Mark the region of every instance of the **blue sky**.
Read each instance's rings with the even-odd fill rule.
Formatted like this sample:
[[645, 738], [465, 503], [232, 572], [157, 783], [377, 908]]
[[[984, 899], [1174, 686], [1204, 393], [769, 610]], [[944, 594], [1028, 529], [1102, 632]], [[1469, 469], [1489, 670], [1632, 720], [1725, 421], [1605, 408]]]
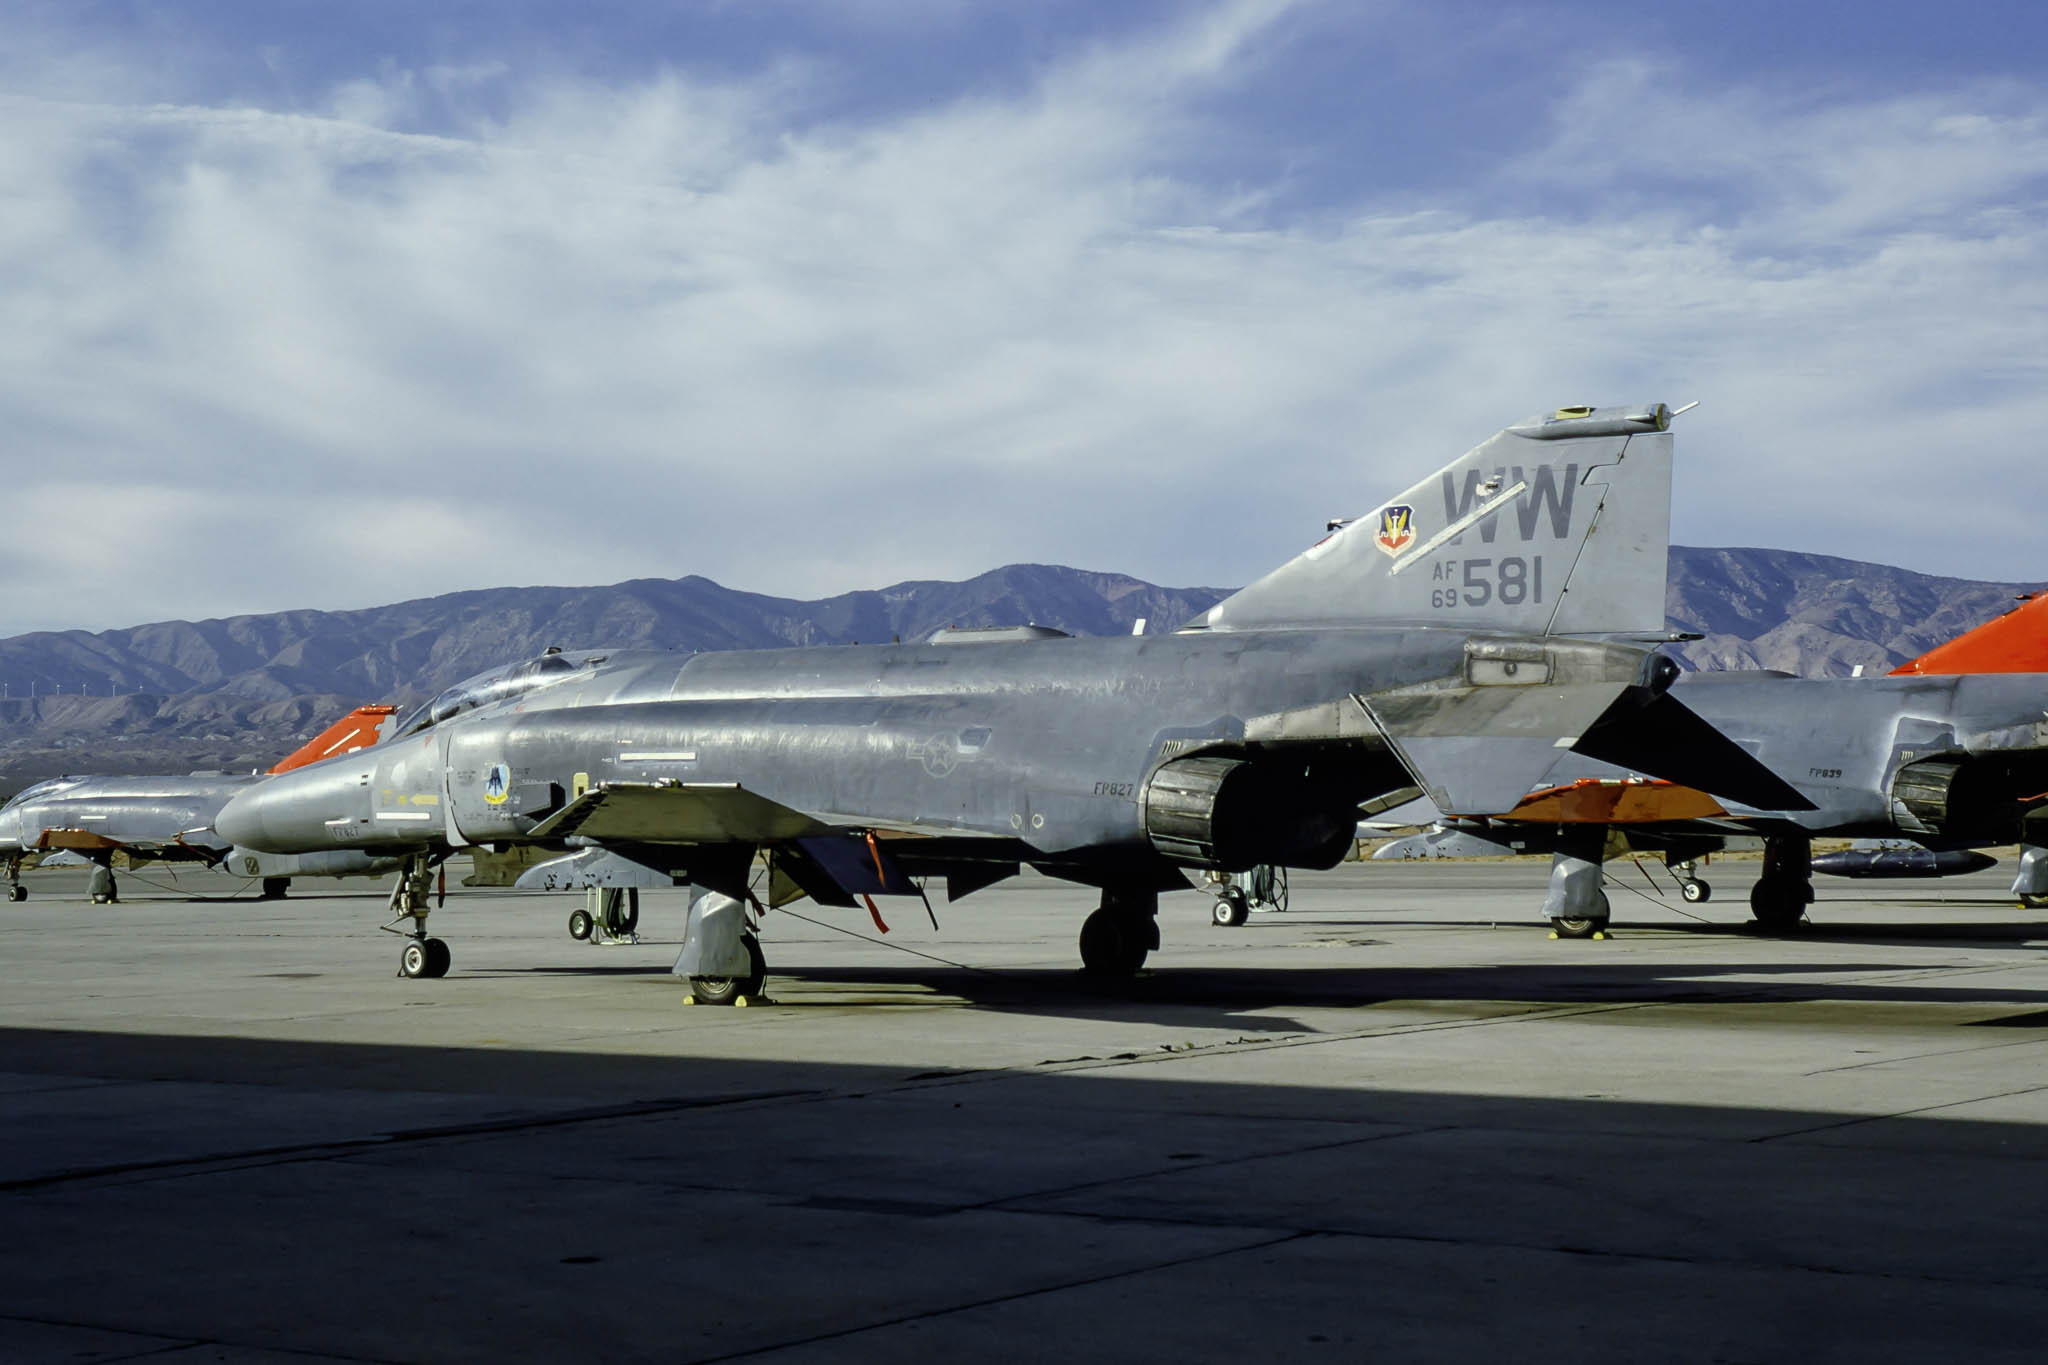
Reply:
[[8, 432], [11, 532], [0, 544], [0, 632], [372, 603], [478, 586], [702, 574], [755, 591], [813, 595], [1035, 559], [1213, 586], [1242, 582], [1510, 421], [1569, 402], [1704, 401], [1680, 423], [1675, 539], [1835, 553], [1961, 576], [2036, 580], [2046, 574], [2038, 492], [2048, 350], [2048, 20], [2022, 4], [1888, 5], [1021, 4], [955, 2], [158, 4], [0, 3], [0, 428]]

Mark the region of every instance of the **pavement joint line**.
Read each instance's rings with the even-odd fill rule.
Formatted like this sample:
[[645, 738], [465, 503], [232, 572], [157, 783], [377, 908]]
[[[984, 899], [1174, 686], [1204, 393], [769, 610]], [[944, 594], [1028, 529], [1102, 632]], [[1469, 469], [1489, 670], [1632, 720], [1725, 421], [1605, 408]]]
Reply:
[[328, 1139], [319, 1141], [67, 1170], [0, 1182], [0, 1193], [28, 1192], [60, 1185], [131, 1176], [169, 1176], [177, 1178], [256, 1164], [275, 1164], [326, 1159], [371, 1150], [389, 1150], [406, 1145], [659, 1115], [813, 1095], [820, 1092], [780, 1090], [694, 1098], [631, 1102], [509, 1118], [406, 1129], [354, 1138]]
[[713, 1365], [756, 1357], [981, 1309], [1079, 1289], [1284, 1245], [1314, 1235], [1289, 1232], [1241, 1245], [1215, 1249], [1126, 1268], [933, 1308], [723, 1354], [695, 1358], [690, 1365]]
[[[2019, 1288], [2039, 1292], [2043, 1286], [2039, 1278], [1972, 1277], [1810, 1263], [1790, 1260], [1772, 1261], [1749, 1257], [1725, 1257], [1496, 1239], [1486, 1237], [1306, 1225], [1293, 1227], [1282, 1241], [1314, 1239], [1346, 1239], [1514, 1251], [1615, 1261], [1709, 1267], [1731, 1270], [1773, 1273], [1794, 1272], [1865, 1279], [1954, 1286]], [[1241, 1223], [1159, 1214], [1125, 1214], [1103, 1211], [1056, 1210], [1015, 1210], [1019, 1213], [1086, 1218], [1097, 1222], [1213, 1229], [1277, 1229], [1282, 1226], [1266, 1220]]]
[[2019, 1047], [2038, 1046], [2048, 1042], [2048, 1037], [2023, 1037], [2001, 1042], [1992, 1042], [1976, 1046], [1907, 1054], [1832, 1067], [1801, 1073], [1805, 1078], [1901, 1063], [1995, 1051]]
[[[1788, 1138], [1844, 1129], [1870, 1123], [1936, 1114], [1942, 1111], [2018, 1096], [2048, 1092], [2048, 1084], [2024, 1087], [1935, 1104], [1876, 1114], [1843, 1116], [1839, 1121], [1748, 1139], [1751, 1143], [1762, 1145]], [[2019, 1158], [2030, 1161], [2034, 1158]]]
[[1017, 1209], [1005, 1207], [1021, 1200], [1054, 1198], [1135, 1181], [1148, 1180], [1192, 1170], [1211, 1170], [1258, 1161], [1291, 1159], [1314, 1153], [1370, 1144], [1400, 1138], [1424, 1136], [1459, 1131], [1460, 1125], [1445, 1124], [1399, 1127], [1387, 1132], [1368, 1133], [1320, 1142], [1239, 1155], [1187, 1162], [1179, 1162], [1150, 1171], [1085, 1181], [1066, 1186], [982, 1201], [962, 1209], [1022, 1213], [1043, 1213], [1047, 1210]]
[[176, 1336], [152, 1329], [28, 1316], [15, 1313], [0, 1313], [0, 1321], [84, 1332], [102, 1332], [130, 1336], [153, 1338], [163, 1343], [129, 1354], [101, 1356], [97, 1358], [107, 1362], [137, 1361], [207, 1347], [225, 1347], [287, 1357], [301, 1356], [312, 1359], [353, 1361], [365, 1365], [407, 1365], [403, 1359], [338, 1353], [334, 1351], [226, 1340], [218, 1337], [198, 1338]]

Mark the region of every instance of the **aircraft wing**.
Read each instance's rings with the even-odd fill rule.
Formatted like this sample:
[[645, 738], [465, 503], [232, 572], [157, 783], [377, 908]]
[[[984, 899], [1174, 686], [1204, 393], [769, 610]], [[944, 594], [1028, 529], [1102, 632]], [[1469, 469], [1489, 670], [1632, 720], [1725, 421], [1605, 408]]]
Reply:
[[858, 831], [884, 838], [998, 838], [978, 831], [861, 816], [806, 813], [733, 783], [609, 783], [584, 793], [530, 831], [534, 839], [556, 839], [579, 836], [601, 843], [682, 844], [734, 843], [764, 845]]
[[[187, 843], [182, 834], [166, 839], [119, 840], [89, 829], [77, 828], [50, 828], [42, 831], [34, 847], [46, 851], [64, 850], [83, 854], [123, 852], [135, 858], [159, 861], [197, 861], [211, 864], [220, 860], [226, 850]], [[187, 831], [196, 834], [207, 831]]]
[[774, 843], [831, 832], [832, 825], [734, 784], [661, 784], [615, 783], [593, 788], [535, 827], [531, 837], [544, 839], [580, 836], [602, 842], [670, 843]]

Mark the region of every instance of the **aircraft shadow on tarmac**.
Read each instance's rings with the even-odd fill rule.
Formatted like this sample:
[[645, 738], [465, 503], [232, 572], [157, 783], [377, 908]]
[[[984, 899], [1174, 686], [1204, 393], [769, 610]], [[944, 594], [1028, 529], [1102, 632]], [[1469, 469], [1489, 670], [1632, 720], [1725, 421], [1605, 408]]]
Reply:
[[[771, 970], [769, 998], [789, 1007], [932, 1007], [956, 999], [972, 1009], [1102, 1020], [1142, 1019], [1162, 1026], [1235, 1029], [1268, 1034], [1328, 1031], [1328, 1020], [1314, 1026], [1275, 1010], [1359, 1008], [1405, 1002], [1472, 1005], [1776, 1005], [1813, 1002], [1872, 1004], [2013, 1006], [2048, 1013], [2048, 991], [1945, 985], [1938, 980], [1841, 980], [1843, 976], [1887, 977], [1928, 967], [1923, 961], [1653, 963], [1586, 956], [1570, 962], [1459, 967], [1164, 967], [1123, 982], [1101, 982], [1072, 969], [1032, 968], [985, 971], [938, 965], [811, 967], [792, 962]], [[666, 978], [660, 968], [597, 965], [535, 967], [487, 974], [495, 976], [566, 975]], [[822, 987], [836, 993], [823, 999], [797, 996]]]
[[[142, 1082], [44, 1089], [18, 1102], [24, 1135], [0, 1160], [10, 1219], [0, 1306], [18, 1332], [67, 1330], [65, 1357], [84, 1358], [87, 1329], [152, 1332], [195, 1352], [361, 1359], [717, 1359], [816, 1342], [811, 1358], [976, 1358], [1004, 1339], [1062, 1358], [1359, 1359], [1398, 1324], [1399, 1359], [1500, 1360], [1504, 1337], [1564, 1348], [1516, 1353], [1544, 1359], [1618, 1360], [1682, 1334], [1700, 1359], [1888, 1359], [1887, 1333], [1921, 1357], [2020, 1360], [2037, 1346], [2048, 1184], [2029, 1177], [2041, 1127], [2012, 1120], [1596, 1097], [1503, 1095], [1285, 1082], [1243, 1055], [1241, 1077], [1175, 1077], [1169, 1067], [993, 1070], [937, 1076], [903, 1065], [455, 1046], [0, 1028], [0, 1071]], [[431, 1254], [434, 1290], [376, 1302], [336, 1289], [347, 1267], [417, 1264]], [[646, 1312], [644, 1304], [689, 1304], [717, 1282], [720, 1312]], [[979, 1315], [988, 1304], [1040, 1312], [1020, 1325]], [[866, 1341], [850, 1334], [906, 1322], [922, 1334]], [[1104, 1351], [1105, 1325], [1135, 1316], [1141, 1328]], [[173, 1104], [196, 1081], [202, 1103]]]

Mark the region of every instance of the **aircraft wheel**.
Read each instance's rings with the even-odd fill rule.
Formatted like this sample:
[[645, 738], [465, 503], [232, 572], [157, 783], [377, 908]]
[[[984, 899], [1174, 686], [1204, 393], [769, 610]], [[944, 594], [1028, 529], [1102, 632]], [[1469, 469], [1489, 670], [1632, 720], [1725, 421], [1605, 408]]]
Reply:
[[1786, 883], [1764, 878], [1755, 884], [1751, 891], [1750, 902], [1755, 922], [1768, 933], [1787, 933], [1796, 929], [1804, 917], [1808, 897], [1807, 890], [1801, 883]]
[[591, 938], [594, 927], [594, 921], [587, 909], [579, 908], [571, 913], [568, 920], [568, 932], [574, 940], [585, 941]]
[[[2048, 908], [2048, 894], [2024, 893], [2019, 896], [2020, 905], [2026, 908], [2035, 909]], [[14, 897], [16, 899], [25, 899], [25, 889], [22, 894]]]
[[415, 940], [407, 943], [401, 954], [401, 975], [409, 979], [416, 979], [430, 976], [428, 969], [428, 953], [423, 942]]
[[1712, 892], [1711, 887], [1707, 882], [1694, 878], [1686, 878], [1680, 884], [1681, 897], [1685, 902], [1695, 904], [1707, 902], [1711, 897]]
[[1609, 903], [1603, 891], [1598, 894], [1598, 906], [1600, 913], [1596, 916], [1555, 917], [1551, 921], [1554, 935], [1560, 939], [1589, 939], [1604, 936], [1609, 926]]
[[424, 975], [431, 978], [441, 978], [446, 976], [452, 964], [452, 953], [447, 944], [437, 938], [430, 938], [425, 941], [426, 968]]
[[743, 939], [750, 962], [749, 974], [743, 978], [717, 977], [691, 977], [692, 994], [699, 1003], [711, 1005], [731, 1005], [743, 996], [759, 996], [765, 984], [765, 957], [757, 939], [749, 936]]
[[1079, 945], [1084, 971], [1091, 975], [1106, 977], [1130, 977], [1141, 968], [1149, 952], [1149, 944], [1140, 935], [1140, 926], [1130, 917], [1099, 908], [1087, 917], [1080, 932]]
[[280, 900], [285, 898], [289, 882], [288, 878], [275, 877], [263, 879], [260, 890], [260, 897], [264, 900]]
[[25, 886], [15, 885], [9, 888], [8, 899], [12, 902], [18, 903], [28, 900], [28, 891]]
[[1217, 896], [1212, 911], [1212, 921], [1215, 925], [1225, 927], [1238, 927], [1247, 923], [1250, 911], [1244, 894], [1234, 887]]

